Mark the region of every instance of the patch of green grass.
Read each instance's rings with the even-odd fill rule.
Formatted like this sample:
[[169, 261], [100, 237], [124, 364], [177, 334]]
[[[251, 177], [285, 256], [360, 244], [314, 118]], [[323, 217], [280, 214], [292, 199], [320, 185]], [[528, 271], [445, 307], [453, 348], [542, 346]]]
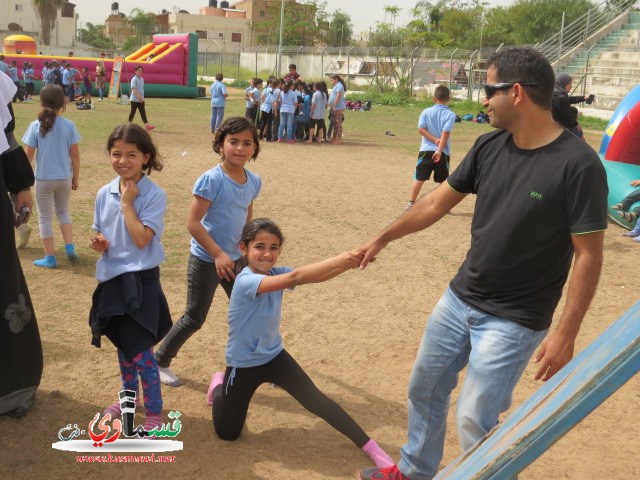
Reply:
[[594, 117], [589, 116], [579, 115], [579, 121], [583, 129], [596, 130], [600, 130], [604, 131], [609, 123], [609, 120], [605, 120], [600, 118]]

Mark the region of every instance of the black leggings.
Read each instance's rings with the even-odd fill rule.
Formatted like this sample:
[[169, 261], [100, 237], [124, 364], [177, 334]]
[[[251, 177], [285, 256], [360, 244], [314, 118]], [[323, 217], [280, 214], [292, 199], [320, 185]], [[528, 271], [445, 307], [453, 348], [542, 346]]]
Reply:
[[129, 122], [133, 121], [136, 111], [139, 110], [143, 123], [147, 124], [148, 122], [145, 109], [145, 102], [138, 102], [130, 101], [130, 112], [128, 120]]
[[219, 437], [224, 440], [235, 440], [239, 437], [244, 425], [250, 401], [257, 388], [264, 383], [272, 383], [282, 388], [299, 402], [305, 409], [321, 418], [350, 439], [358, 448], [362, 448], [370, 439], [358, 424], [335, 402], [321, 392], [288, 352], [284, 349], [273, 360], [261, 366], [235, 369], [235, 376], [231, 380], [232, 367], [226, 368], [223, 384], [215, 387], [212, 411], [214, 428]]

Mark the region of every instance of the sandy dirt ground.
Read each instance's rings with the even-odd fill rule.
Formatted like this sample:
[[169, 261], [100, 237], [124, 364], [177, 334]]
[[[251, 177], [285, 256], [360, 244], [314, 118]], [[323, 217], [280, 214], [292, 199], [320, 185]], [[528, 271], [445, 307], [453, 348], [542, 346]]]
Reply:
[[[80, 465], [72, 453], [52, 450], [59, 429], [71, 422], [84, 428], [96, 413], [115, 400], [120, 383], [115, 350], [106, 340], [101, 350], [91, 347], [87, 316], [94, 285], [95, 254], [88, 249], [94, 192], [114, 176], [104, 152], [86, 155], [82, 187], [72, 205], [81, 259], [75, 266], [62, 259], [56, 271], [41, 271], [30, 264], [42, 254], [37, 234], [21, 255], [38, 317], [45, 357], [45, 371], [35, 407], [22, 421], [0, 418], [0, 479], [122, 478], [126, 475], [198, 479], [354, 479], [359, 469], [372, 465], [357, 448], [321, 420], [310, 415], [281, 390], [265, 385], [255, 393], [243, 434], [237, 442], [221, 442], [214, 433], [205, 396], [212, 372], [224, 368], [227, 299], [219, 290], [204, 327], [184, 347], [172, 367], [185, 383], [181, 388], [163, 388], [165, 414], [174, 409], [182, 412], [184, 450], [176, 453], [174, 464], [134, 465], [114, 464]], [[366, 271], [353, 271], [323, 284], [305, 286], [285, 295], [282, 328], [285, 346], [323, 390], [335, 399], [396, 459], [406, 438], [408, 379], [427, 317], [459, 266], [469, 245], [474, 198], [469, 196], [438, 224], [429, 229], [391, 244]], [[403, 212], [416, 156], [405, 145], [418, 146], [415, 132], [398, 132], [393, 117], [381, 129], [397, 131], [394, 137], [349, 132], [359, 113], [352, 113], [346, 120], [344, 146], [265, 144], [259, 159], [248, 167], [263, 177], [264, 189], [255, 207], [255, 216], [269, 216], [279, 223], [287, 239], [279, 265], [299, 266], [356, 247]], [[636, 376], [521, 474], [520, 479], [625, 480], [639, 478], [640, 380]], [[207, 129], [199, 124], [181, 135], [159, 127], [153, 135], [166, 159], [165, 171], [152, 176], [170, 195], [165, 239], [167, 258], [162, 270], [162, 281], [175, 320], [183, 312], [186, 287], [185, 276], [189, 239], [184, 223], [194, 180], [217, 161], [211, 154]], [[640, 277], [634, 273], [640, 245], [620, 236], [623, 231], [612, 223], [605, 237], [606, 258], [598, 292], [584, 322], [577, 347], [581, 351], [637, 300]], [[519, 405], [539, 387], [531, 364], [515, 391], [514, 406]], [[461, 454], [450, 411], [443, 466]], [[458, 136], [452, 163], [455, 167], [476, 135]], [[477, 126], [477, 135], [488, 128]], [[428, 182], [423, 193], [435, 186]], [[597, 145], [597, 135], [588, 138]]]

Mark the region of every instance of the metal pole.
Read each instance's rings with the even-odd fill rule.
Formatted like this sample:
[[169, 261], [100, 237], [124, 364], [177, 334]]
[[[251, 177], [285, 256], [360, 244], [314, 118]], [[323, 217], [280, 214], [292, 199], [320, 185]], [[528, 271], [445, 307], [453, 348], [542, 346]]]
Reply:
[[255, 51], [255, 75], [257, 78], [258, 74], [258, 52], [261, 47], [262, 46], [258, 46], [258, 47]]
[[559, 38], [558, 53], [557, 57], [558, 61], [560, 59], [562, 55], [563, 37], [565, 25], [565, 12], [563, 12], [562, 16], [562, 20]]
[[453, 57], [458, 48], [455, 48], [450, 57], [450, 70], [449, 85], [449, 89], [451, 90], [453, 82]]
[[[241, 44], [238, 48], [237, 57], [237, 78], [240, 78], [240, 72], [241, 56], [241, 52], [243, 47]], [[256, 76], [257, 78], [257, 74], [256, 72]]]
[[297, 51], [296, 61], [296, 65], [299, 66], [300, 64], [299, 58], [300, 52], [300, 50], [304, 48], [304, 45], [301, 45]]
[[591, 10], [588, 10], [587, 15], [586, 25], [584, 35], [584, 45], [586, 48], [586, 42], [587, 42], [590, 25], [590, 22]]
[[279, 72], [281, 69], [281, 54], [283, 43], [284, 18], [284, 0], [281, 0], [280, 26], [279, 33], [279, 37], [278, 54], [276, 58], [276, 72]]
[[222, 72], [223, 68], [223, 60], [225, 45], [223, 45], [221, 46], [220, 55], [220, 72]]
[[410, 69], [411, 67], [410, 76], [410, 80], [409, 84], [410, 92], [410, 96], [413, 96], [413, 90], [414, 70], [414, 56], [415, 52], [419, 49], [418, 48], [417, 46], [411, 53], [410, 62]]
[[379, 79], [378, 78], [379, 66], [379, 55], [382, 49], [382, 47], [380, 47], [376, 53], [376, 65], [375, 80]]
[[205, 49], [204, 68], [204, 74], [207, 75], [208, 71], [208, 50], [211, 46], [212, 45], [210, 42], [209, 44]]
[[349, 90], [350, 78], [350, 53], [351, 51], [354, 47], [353, 46], [349, 48], [347, 52], [347, 90]]
[[473, 89], [474, 83], [474, 74], [473, 57], [476, 55], [477, 51], [476, 49], [471, 55], [469, 61], [470, 66], [469, 69], [468, 90], [468, 95], [467, 100], [472, 100]]
[[324, 69], [324, 53], [327, 48], [327, 46], [325, 46], [321, 51], [321, 78], [324, 78], [325, 74]]

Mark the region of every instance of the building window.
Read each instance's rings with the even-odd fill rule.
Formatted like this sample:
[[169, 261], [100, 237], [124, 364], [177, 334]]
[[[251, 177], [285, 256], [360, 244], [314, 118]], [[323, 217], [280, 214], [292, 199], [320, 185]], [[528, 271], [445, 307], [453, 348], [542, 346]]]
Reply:
[[259, 13], [259, 17], [261, 18], [265, 18], [266, 14], [266, 12], [264, 11], [260, 11]]
[[21, 12], [23, 11], [22, 4], [15, 4], [15, 11], [17, 12]]
[[207, 31], [200, 30], [196, 30], [195, 32], [198, 36], [199, 39], [206, 39], [208, 38], [207, 33]]
[[241, 41], [241, 33], [232, 33], [231, 36], [231, 41], [234, 42], [240, 43]]
[[224, 35], [223, 33], [219, 33], [218, 35], [221, 39], [222, 37], [223, 39]]

